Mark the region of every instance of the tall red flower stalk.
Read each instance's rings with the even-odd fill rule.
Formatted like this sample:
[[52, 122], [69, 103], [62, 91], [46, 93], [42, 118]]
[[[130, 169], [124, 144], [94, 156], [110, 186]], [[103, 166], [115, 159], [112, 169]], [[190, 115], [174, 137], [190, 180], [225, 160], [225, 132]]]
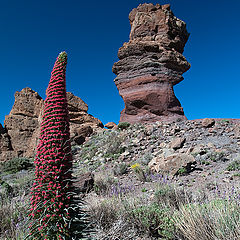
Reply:
[[37, 153], [35, 159], [35, 180], [31, 194], [31, 207], [29, 216], [30, 220], [29, 235], [30, 239], [42, 239], [46, 240], [63, 239], [71, 239], [71, 216], [73, 212], [71, 206], [73, 200], [72, 189], [72, 160], [69, 127], [69, 120], [66, 95], [66, 82], [65, 77], [67, 60], [67, 56], [66, 52], [61, 52], [57, 58], [52, 72], [51, 77], [46, 93], [46, 99], [44, 105], [40, 134], [40, 141], [37, 148]]

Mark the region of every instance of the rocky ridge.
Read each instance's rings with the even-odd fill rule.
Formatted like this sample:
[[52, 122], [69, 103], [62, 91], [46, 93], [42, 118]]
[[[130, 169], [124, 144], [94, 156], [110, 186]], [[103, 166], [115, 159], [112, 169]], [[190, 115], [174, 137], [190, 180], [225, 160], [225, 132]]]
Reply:
[[170, 121], [178, 119], [186, 119], [180, 103], [174, 93], [173, 86], [177, 84], [183, 80], [182, 74], [190, 68], [190, 65], [182, 54], [189, 35], [186, 29], [186, 24], [175, 16], [170, 9], [170, 5], [148, 4], [141, 4], [131, 11], [129, 15], [130, 24], [131, 24], [130, 40], [121, 47], [118, 52], [119, 61], [114, 64], [112, 70], [117, 76], [114, 81], [125, 104], [125, 108], [121, 113], [120, 121], [126, 121], [131, 123], [138, 122], [143, 122]]
[[[33, 157], [35, 152], [36, 148], [38, 142], [42, 110], [44, 102], [40, 95], [33, 90], [27, 87], [18, 92], [15, 93], [15, 101], [10, 114], [5, 117], [5, 124], [4, 128], [0, 125], [0, 161], [3, 161], [11, 159], [15, 157]], [[103, 127], [101, 121], [88, 114], [88, 105], [78, 97], [69, 92], [67, 93], [70, 121], [70, 131], [71, 139], [74, 144], [80, 144], [85, 141], [85, 138], [89, 136], [94, 132]]]

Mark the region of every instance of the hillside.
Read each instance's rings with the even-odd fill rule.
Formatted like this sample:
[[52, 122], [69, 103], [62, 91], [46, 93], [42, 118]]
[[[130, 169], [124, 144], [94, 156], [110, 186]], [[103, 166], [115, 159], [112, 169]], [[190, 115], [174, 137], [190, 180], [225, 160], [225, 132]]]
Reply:
[[[240, 154], [239, 156], [240, 124], [239, 120], [215, 119], [206, 119], [204, 120], [171, 122], [167, 123], [157, 122], [153, 124], [131, 124], [122, 123], [113, 129], [105, 129], [88, 138], [84, 144], [71, 146], [74, 159], [74, 174], [76, 178], [76, 186], [81, 188], [81, 195], [85, 198], [87, 208], [90, 212], [94, 226], [97, 230], [97, 239], [184, 239], [181, 231], [177, 231], [177, 236], [172, 235], [177, 224], [172, 225], [169, 214], [177, 214], [180, 209], [184, 211], [183, 207], [190, 203], [199, 204], [209, 204], [216, 200], [234, 204], [239, 202]], [[26, 198], [33, 175], [31, 168], [12, 174], [2, 172], [2, 180], [11, 186], [14, 202]], [[236, 239], [233, 234], [239, 234], [236, 229], [231, 233], [226, 230], [223, 231], [226, 236], [218, 239]], [[160, 215], [155, 216], [153, 211], [158, 211], [160, 205], [162, 210]], [[165, 217], [166, 222], [160, 223], [159, 216]], [[155, 230], [153, 225], [157, 228], [159, 224], [163, 229]], [[213, 214], [214, 205], [208, 210]], [[189, 226], [193, 231], [195, 226]], [[205, 228], [206, 221], [201, 228]], [[160, 169], [157, 173], [158, 165]], [[142, 213], [142, 208], [146, 208]], [[157, 218], [153, 221], [152, 217]]]

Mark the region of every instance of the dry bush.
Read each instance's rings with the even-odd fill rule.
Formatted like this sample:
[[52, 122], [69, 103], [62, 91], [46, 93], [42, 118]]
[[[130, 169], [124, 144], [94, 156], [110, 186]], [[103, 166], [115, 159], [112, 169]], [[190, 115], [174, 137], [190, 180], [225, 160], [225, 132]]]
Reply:
[[94, 191], [99, 195], [109, 195], [111, 191], [113, 186], [116, 185], [116, 182], [113, 176], [104, 174], [105, 173], [99, 172], [96, 176], [95, 174], [94, 187]]
[[162, 204], [174, 209], [179, 209], [180, 206], [184, 204], [189, 203], [191, 200], [191, 195], [182, 189], [173, 187], [174, 186], [168, 185], [159, 184], [156, 189], [154, 199], [155, 202], [161, 205]]
[[130, 195], [130, 194], [123, 197], [113, 197], [111, 198], [95, 196], [88, 200], [89, 204], [90, 215], [92, 216], [92, 220], [95, 221], [95, 225], [97, 230], [99, 239], [134, 239], [138, 236], [144, 237], [144, 239], [148, 239], [148, 237], [165, 237], [165, 239], [173, 239], [173, 231], [174, 227], [171, 221], [170, 216], [169, 208], [158, 205], [155, 203], [149, 203], [148, 199], [140, 198]]
[[176, 214], [174, 218], [174, 222], [179, 231], [186, 239], [191, 240], [240, 240], [240, 207], [237, 203], [233, 201], [221, 200], [213, 200], [209, 202], [202, 204], [195, 204], [193, 203], [181, 206], [179, 210]]
[[117, 200], [113, 199], [101, 198], [103, 199], [97, 198], [92, 198], [90, 204], [89, 208], [90, 214], [92, 218], [92, 222], [94, 222], [98, 229], [103, 229], [108, 230], [118, 218], [118, 210], [119, 206]]

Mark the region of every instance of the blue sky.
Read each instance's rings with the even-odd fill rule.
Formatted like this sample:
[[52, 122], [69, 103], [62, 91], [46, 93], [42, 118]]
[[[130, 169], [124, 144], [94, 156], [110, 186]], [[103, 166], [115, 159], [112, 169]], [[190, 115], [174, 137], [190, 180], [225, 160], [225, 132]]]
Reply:
[[89, 113], [98, 118], [105, 124], [110, 121], [119, 122], [120, 111], [124, 108], [124, 104], [113, 81], [115, 77], [111, 70], [113, 64], [117, 60], [117, 52], [124, 42], [128, 41], [130, 27], [128, 15], [132, 8], [136, 7], [141, 3], [148, 2], [164, 4], [169, 2], [175, 15], [186, 22], [187, 28], [191, 35], [185, 47], [184, 55], [192, 65], [191, 69], [184, 75], [184, 80], [175, 87], [175, 93], [182, 105], [188, 119], [196, 119], [208, 117], [221, 118], [240, 118], [240, 100], [239, 96], [240, 82], [240, 66], [239, 62], [240, 50], [240, 31], [239, 22], [240, 0], [170, 0], [152, 1], [130, 0], [112, 1], [104, 0], [100, 1], [94, 0], [90, 1], [70, 0], [43, 0], [39, 1], [27, 0], [0, 0], [0, 27], [1, 35], [0, 39], [1, 53], [0, 61], [1, 71], [0, 106], [1, 111], [0, 121], [2, 125], [5, 117], [10, 111], [14, 102], [14, 91], [19, 91], [25, 87], [29, 87], [36, 91], [44, 98], [53, 65], [58, 53], [64, 50], [68, 52], [67, 81], [67, 90], [82, 98], [89, 105]]

